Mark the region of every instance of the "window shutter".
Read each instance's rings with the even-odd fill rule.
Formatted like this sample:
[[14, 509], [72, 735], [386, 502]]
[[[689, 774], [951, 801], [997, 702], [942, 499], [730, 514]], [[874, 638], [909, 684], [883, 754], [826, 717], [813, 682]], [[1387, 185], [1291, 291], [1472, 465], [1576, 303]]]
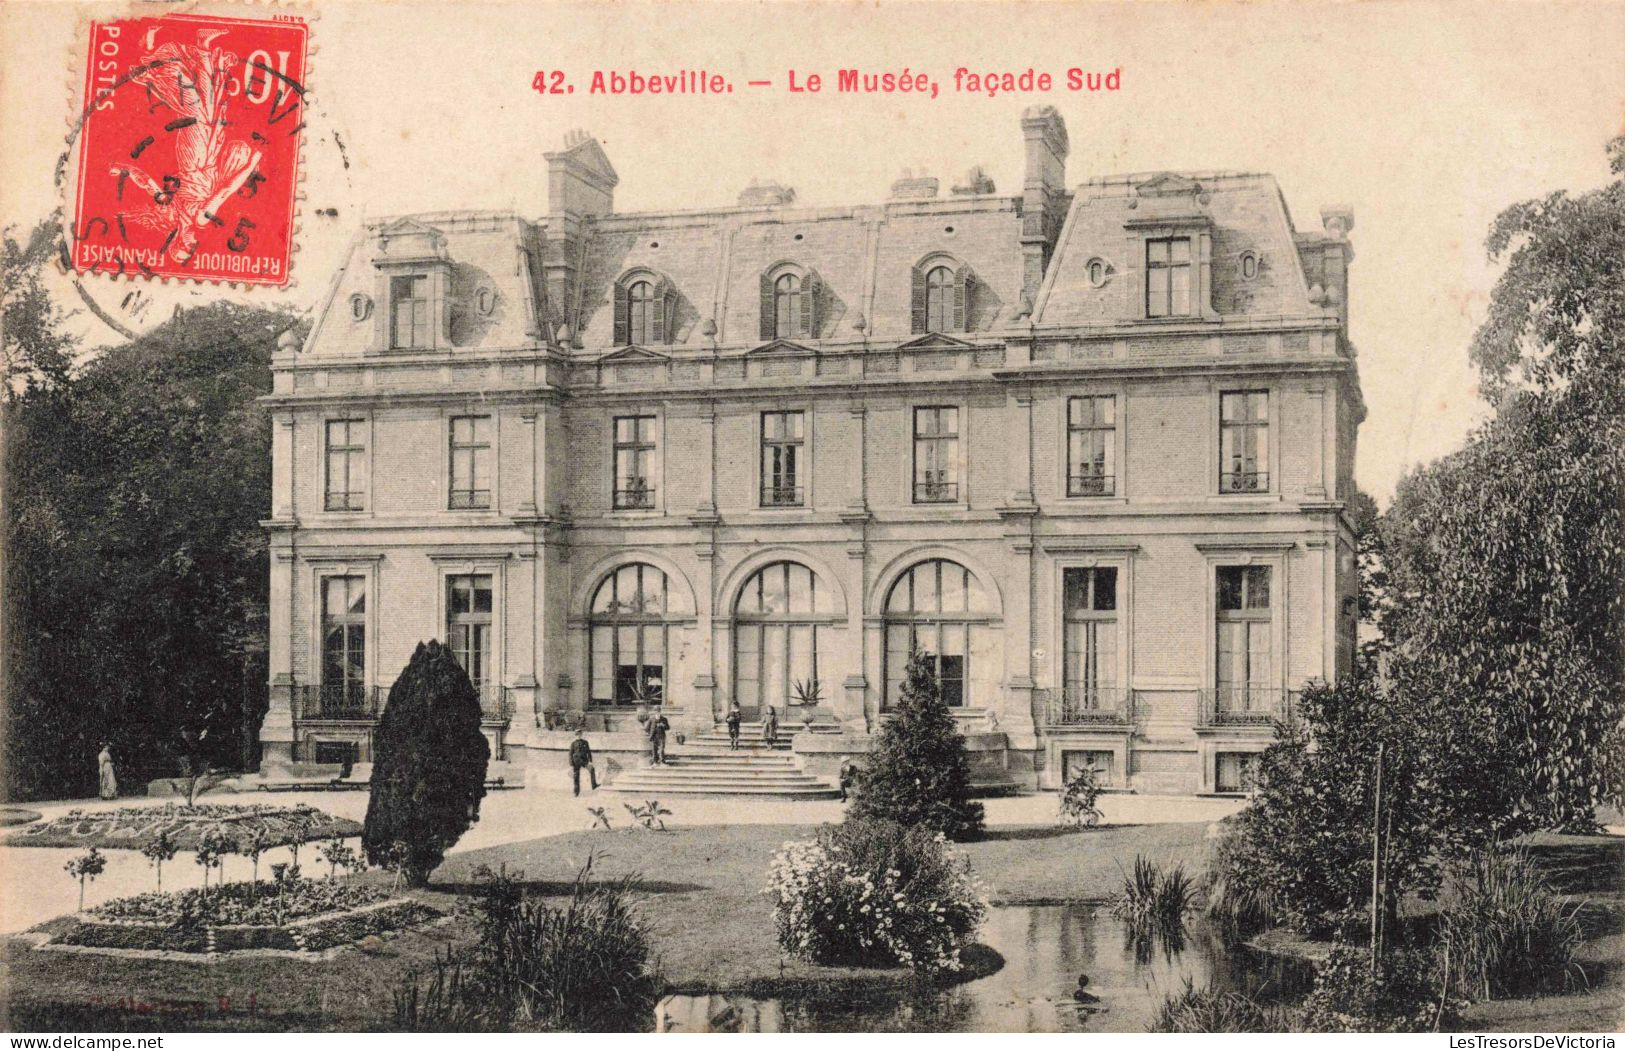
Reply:
[[667, 344], [674, 342], [676, 331], [678, 296], [674, 286], [667, 280], [663, 285], [662, 303], [664, 310], [664, 322], [660, 330], [663, 342]]
[[651, 305], [652, 316], [651, 333], [652, 341], [662, 343], [668, 342], [667, 331], [669, 312], [667, 308], [667, 283], [663, 278], [653, 291], [653, 297]]
[[630, 342], [629, 325], [629, 288], [618, 283], [613, 288], [613, 343], [617, 346], [624, 346]]
[[819, 338], [819, 316], [818, 303], [821, 285], [817, 273], [809, 270], [802, 282], [802, 295], [800, 299], [801, 321], [801, 329], [804, 336], [811, 339]]
[[911, 330], [915, 335], [927, 332], [927, 301], [926, 272], [917, 265], [912, 271]]
[[962, 265], [955, 271], [955, 291], [953, 307], [953, 319], [955, 331], [963, 332], [968, 330], [968, 323], [970, 316], [970, 298], [972, 294], [975, 280], [968, 266]]
[[776, 336], [773, 278], [769, 273], [763, 273], [760, 278], [759, 321], [759, 336], [764, 341], [771, 340]]

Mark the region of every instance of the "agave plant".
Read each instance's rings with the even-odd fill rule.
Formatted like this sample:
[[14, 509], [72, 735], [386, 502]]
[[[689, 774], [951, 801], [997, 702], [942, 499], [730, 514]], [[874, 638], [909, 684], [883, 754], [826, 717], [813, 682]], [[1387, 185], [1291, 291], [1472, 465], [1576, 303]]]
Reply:
[[608, 831], [612, 829], [611, 823], [607, 815], [607, 808], [603, 807], [586, 807], [587, 811], [593, 816], [593, 829], [601, 829]]

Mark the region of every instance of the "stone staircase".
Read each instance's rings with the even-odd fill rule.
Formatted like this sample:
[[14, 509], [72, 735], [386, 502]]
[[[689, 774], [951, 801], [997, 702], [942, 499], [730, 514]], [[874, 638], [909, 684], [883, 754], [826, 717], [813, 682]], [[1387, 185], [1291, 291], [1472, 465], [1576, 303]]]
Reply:
[[[779, 739], [771, 746], [762, 740], [760, 723], [742, 725], [739, 750], [730, 750], [726, 729], [717, 728], [691, 736], [680, 746], [673, 737], [668, 738], [667, 764], [659, 767], [639, 766], [625, 770], [604, 790], [655, 798], [671, 795], [704, 795], [769, 797], [783, 799], [827, 799], [839, 797], [839, 787], [833, 781], [807, 773], [801, 759], [792, 753], [792, 736], [803, 729], [788, 731], [781, 727]], [[838, 725], [826, 730], [815, 725], [811, 732], [839, 732]]]

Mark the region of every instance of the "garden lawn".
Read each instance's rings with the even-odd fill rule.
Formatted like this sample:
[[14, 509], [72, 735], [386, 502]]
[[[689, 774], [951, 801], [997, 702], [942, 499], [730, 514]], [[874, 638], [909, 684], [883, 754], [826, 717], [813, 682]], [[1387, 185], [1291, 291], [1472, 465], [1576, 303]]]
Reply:
[[[594, 878], [637, 876], [665, 979], [676, 992], [733, 991], [765, 995], [783, 988], [782, 983], [832, 985], [855, 979], [868, 984], [900, 977], [900, 972], [815, 966], [786, 956], [779, 951], [770, 900], [764, 893], [771, 856], [787, 841], [813, 837], [814, 825], [689, 826], [662, 833], [633, 830], [579, 832], [455, 855], [436, 872], [436, 881], [468, 881], [480, 865], [523, 871], [527, 880], [551, 884], [565, 883], [594, 851]], [[953, 845], [968, 858], [989, 899], [997, 905], [1103, 901], [1115, 892], [1138, 852], [1166, 866], [1180, 861], [1193, 873], [1206, 853], [1205, 824], [1111, 827], [1089, 831], [1065, 831], [1052, 828], [994, 828], [984, 841]]]
[[[224, 956], [210, 963], [35, 951], [16, 938], [6, 945], [0, 1024], [13, 1031], [71, 1028], [96, 1029], [353, 1030], [389, 1027], [393, 993], [409, 970], [427, 965], [437, 950], [471, 942], [477, 927], [456, 896], [469, 888], [480, 865], [522, 872], [536, 895], [558, 899], [590, 854], [595, 880], [633, 873], [663, 978], [672, 991], [733, 991], [759, 994], [905, 981], [904, 972], [818, 967], [780, 954], [766, 887], [769, 860], [785, 841], [812, 837], [815, 826], [799, 825], [686, 826], [664, 833], [627, 830], [572, 833], [456, 854], [436, 871], [430, 889], [413, 895], [444, 912], [460, 911], [449, 923], [366, 941], [323, 961]], [[1062, 831], [1051, 828], [995, 828], [983, 842], [959, 845], [994, 903], [1102, 901], [1114, 891], [1138, 852], [1164, 864], [1183, 862], [1193, 873], [1206, 853], [1205, 824], [1110, 827], [1091, 831]], [[990, 951], [967, 953], [967, 966], [980, 973], [998, 965]], [[388, 880], [373, 872], [364, 881]]]

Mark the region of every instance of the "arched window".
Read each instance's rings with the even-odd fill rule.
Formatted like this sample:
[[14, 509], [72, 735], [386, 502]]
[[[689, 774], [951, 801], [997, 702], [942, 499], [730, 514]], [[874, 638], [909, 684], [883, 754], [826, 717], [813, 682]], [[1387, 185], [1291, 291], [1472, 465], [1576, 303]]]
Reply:
[[915, 334], [960, 332], [969, 331], [972, 326], [972, 303], [975, 279], [969, 267], [939, 254], [927, 258], [916, 264], [912, 270], [911, 329]]
[[953, 272], [946, 266], [938, 266], [928, 271], [926, 283], [926, 295], [927, 331], [940, 333], [952, 331], [956, 328], [955, 321], [955, 282]]
[[776, 278], [773, 289], [774, 319], [774, 335], [779, 338], [795, 338], [807, 335], [801, 326], [802, 318], [802, 298], [804, 294], [800, 277], [795, 274], [788, 273]]
[[636, 270], [617, 280], [613, 290], [613, 341], [617, 346], [636, 345], [643, 346], [668, 344], [672, 342], [679, 306], [679, 298], [673, 284], [665, 278], [646, 270]]
[[734, 606], [734, 697], [743, 708], [802, 706], [829, 702], [829, 694], [820, 677], [820, 648], [833, 607], [827, 588], [821, 588], [817, 575], [804, 565], [786, 561], [769, 564], [747, 579]]
[[885, 603], [885, 690], [882, 701], [885, 708], [896, 705], [910, 654], [917, 649], [927, 655], [936, 672], [945, 702], [955, 707], [986, 699], [974, 695], [991, 681], [989, 603], [980, 582], [964, 566], [948, 560], [934, 559], [915, 564], [895, 581]]
[[604, 579], [595, 593], [589, 612], [589, 675], [591, 704], [600, 705], [662, 704], [664, 696], [670, 647], [671, 619], [683, 612], [679, 597], [671, 593], [665, 572], [644, 562], [621, 566]]
[[657, 333], [655, 304], [656, 298], [655, 288], [651, 282], [645, 280], [633, 283], [628, 291], [629, 323], [628, 342], [642, 345], [664, 342], [663, 333]]

